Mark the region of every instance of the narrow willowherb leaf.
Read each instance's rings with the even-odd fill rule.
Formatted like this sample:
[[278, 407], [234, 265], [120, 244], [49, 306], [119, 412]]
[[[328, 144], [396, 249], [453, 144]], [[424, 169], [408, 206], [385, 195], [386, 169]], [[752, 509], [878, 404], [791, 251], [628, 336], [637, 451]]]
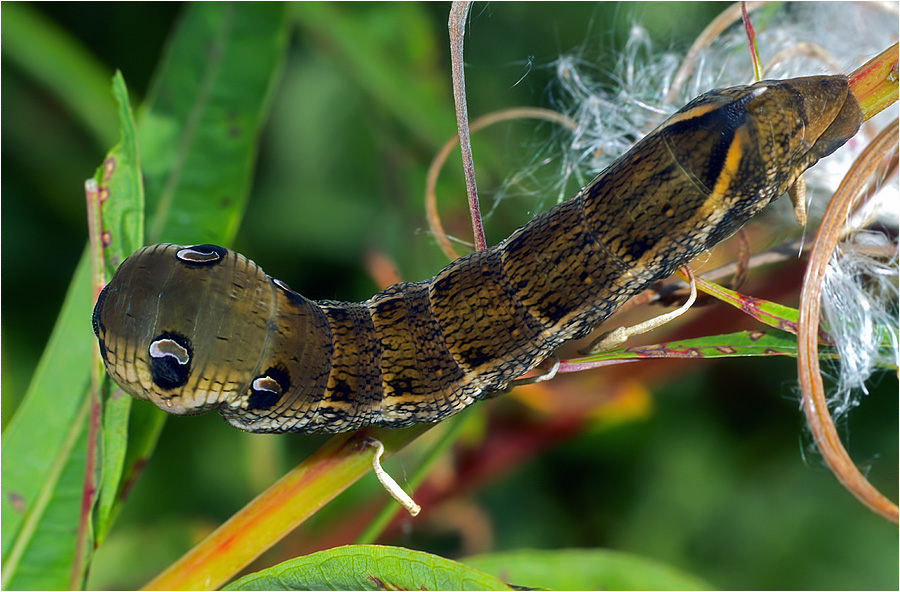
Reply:
[[276, 78], [281, 68], [287, 41], [287, 7], [280, 4], [206, 4], [188, 5], [177, 33], [171, 40], [138, 118], [138, 134], [146, 183], [148, 214], [147, 238], [151, 241], [231, 243], [241, 219], [249, 192], [261, 130], [269, 109]]

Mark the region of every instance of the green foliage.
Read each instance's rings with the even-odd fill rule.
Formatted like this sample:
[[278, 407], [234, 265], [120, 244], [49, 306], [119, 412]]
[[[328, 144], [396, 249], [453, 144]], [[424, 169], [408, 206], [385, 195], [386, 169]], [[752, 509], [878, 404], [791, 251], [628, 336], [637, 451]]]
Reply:
[[550, 551], [532, 550], [520, 550], [468, 558], [462, 560], [468, 565], [521, 586], [562, 590], [700, 590], [711, 589], [710, 585], [694, 577], [657, 562], [629, 554], [599, 549], [567, 549]]
[[[96, 204], [103, 221], [101, 230], [106, 234], [99, 241], [104, 243], [103, 258], [97, 260], [97, 268], [103, 268], [103, 278], [109, 278], [123, 259], [144, 244], [144, 195], [135, 125], [122, 73], [117, 72], [113, 79], [112, 95], [117, 99], [121, 139], [120, 143], [112, 149], [95, 173], [94, 180], [97, 184], [97, 199], [104, 202]], [[100, 397], [103, 405], [98, 405], [102, 424], [99, 434], [101, 448], [98, 457], [100, 461], [97, 506], [95, 513], [95, 544], [102, 542], [116, 504], [126, 456], [128, 438], [127, 425], [132, 400], [119, 392], [107, 393], [112, 383], [103, 380], [104, 396]], [[92, 385], [100, 384], [104, 370], [95, 360]], [[101, 286], [94, 285], [94, 293]], [[99, 393], [92, 393], [96, 399]], [[99, 255], [94, 248], [94, 256]]]
[[299, 557], [241, 578], [224, 589], [230, 590], [504, 590], [525, 587], [529, 589], [584, 590], [700, 590], [711, 589], [709, 584], [657, 562], [629, 554], [604, 550], [522, 550], [478, 556], [455, 562], [430, 554], [401, 548], [372, 545], [350, 545]]
[[[306, 3], [290, 6], [263, 3], [163, 5], [110, 4], [73, 8], [4, 3], [3, 251], [3, 373], [2, 555], [4, 588], [59, 589], [82, 581], [75, 545], [101, 544], [91, 563], [91, 588], [132, 588], [142, 585], [322, 443], [323, 437], [259, 436], [234, 431], [213, 415], [169, 420], [152, 406], [107, 392], [102, 414], [96, 502], [90, 530], [79, 529], [90, 415], [91, 283], [86, 257], [82, 186], [120, 133], [123, 140], [114, 154], [132, 197], [115, 188], [108, 206], [126, 208], [119, 216], [104, 210], [114, 240], [108, 254], [119, 259], [141, 242], [140, 172], [146, 185], [147, 241], [231, 243], [311, 298], [364, 299], [376, 289], [360, 264], [370, 249], [393, 256], [407, 280], [431, 276], [443, 263], [424, 228], [421, 197], [425, 169], [437, 146], [455, 130], [446, 59], [446, 4], [353, 5]], [[464, 428], [452, 432], [457, 466], [429, 451], [449, 448], [440, 425], [386, 466], [400, 481], [428, 461], [451, 493], [426, 495], [422, 517], [395, 521], [380, 538], [410, 548], [338, 547], [360, 534], [387, 496], [369, 477], [321, 510], [277, 551], [249, 569], [260, 570], [287, 556], [300, 558], [236, 581], [235, 587], [266, 586], [275, 572], [313, 587], [352, 587], [359, 563], [392, 587], [472, 587], [459, 580], [427, 579], [450, 574], [492, 589], [504, 584], [555, 587], [705, 588], [708, 584], [658, 564], [671, 565], [722, 588], [887, 587], [893, 584], [898, 552], [896, 532], [855, 504], [827, 473], [804, 465], [797, 443], [801, 428], [790, 386], [796, 380], [789, 365], [766, 359], [759, 367], [740, 359], [699, 373], [700, 365], [652, 366], [635, 378], [597, 371], [588, 384], [559, 381], [559, 395], [574, 390], [596, 397], [598, 407], [631, 380], [654, 392], [649, 409], [611, 423], [587, 414], [575, 423], [508, 396], [468, 411]], [[528, 4], [477, 5], [467, 35], [469, 106], [472, 116], [523, 103], [544, 104], [549, 70], [524, 63], [529, 55], [539, 67], [594, 34], [611, 47], [622, 42], [633, 17], [624, 6]], [[883, 417], [897, 417], [895, 397], [874, 394], [848, 421], [856, 457], [870, 462], [869, 476], [882, 487], [896, 483], [896, 433], [885, 433]], [[474, 138], [481, 189], [531, 160], [534, 146], [547, 139], [523, 124]], [[695, 6], [638, 7], [637, 20], [659, 24], [654, 37], [689, 42], [703, 26]], [[442, 211], [458, 236], [467, 236], [457, 166], [450, 164], [438, 187]], [[520, 201], [518, 219], [493, 219], [492, 243], [526, 219], [534, 202]], [[708, 335], [736, 324], [720, 313], [701, 311], [695, 317]], [[121, 69], [137, 111], [134, 147], [125, 87], [109, 93], [109, 79]], [[505, 550], [470, 561], [485, 574], [442, 558]], [[517, 551], [523, 548], [586, 547], [583, 551]], [[627, 551], [640, 557], [602, 551], [601, 547]]]
[[151, 216], [148, 229], [148, 241], [182, 244], [208, 242], [230, 245], [233, 241], [249, 193], [262, 124], [270, 108], [272, 89], [280, 74], [287, 38], [285, 6], [269, 4], [259, 6], [237, 3], [226, 5], [199, 3], [192, 6], [183, 16], [176, 35], [171, 39], [142, 110], [139, 131]]
[[[5, 587], [29, 589], [58, 588], [82, 581], [86, 564], [76, 550], [93, 548], [95, 533], [79, 525], [87, 454], [96, 454], [101, 463], [98, 474], [98, 504], [95, 510], [96, 544], [102, 540], [117, 502], [124, 468], [130, 474], [145, 460], [162, 426], [159, 412], [136, 406], [135, 437], [127, 454], [127, 429], [131, 399], [116, 391], [106, 398], [102, 406], [89, 409], [88, 374], [91, 364], [93, 338], [88, 321], [93, 298], [84, 257], [59, 323], [23, 402], [3, 434], [3, 446], [10, 457], [29, 461], [3, 463], [3, 579]], [[152, 203], [159, 224], [157, 232], [178, 236], [178, 223], [208, 236], [212, 242], [229, 243], [246, 200], [259, 131], [268, 107], [268, 91], [280, 67], [286, 40], [286, 21], [283, 7], [268, 5], [224, 5], [198, 4], [189, 9], [172, 46], [175, 59], [164, 62], [155, 84], [156, 95], [164, 98], [144, 104], [140, 147]], [[113, 94], [119, 103], [120, 144], [109, 153], [94, 177], [105, 199], [102, 210], [106, 258], [110, 274], [121, 260], [143, 244], [144, 200], [137, 136], [122, 76], [115, 76]], [[100, 453], [86, 438], [89, 418], [100, 415]], [[193, 59], [178, 56], [181, 44], [189, 41], [227, 59], [217, 62], [196, 54], [197, 46], [182, 50]], [[24, 13], [20, 19], [39, 27], [40, 20]], [[148, 410], [158, 418], [148, 419]]]
[[638, 360], [652, 358], [702, 358], [707, 359], [741, 357], [786, 355], [796, 357], [798, 348], [795, 336], [783, 331], [761, 331], [757, 330], [660, 343], [648, 346], [635, 346], [624, 349], [590, 355], [569, 361], [573, 363], [593, 363], [611, 360]]
[[[89, 411], [92, 338], [84, 318], [91, 308], [93, 293], [88, 270], [89, 259], [85, 253], [57, 326], [23, 403], [3, 434], [3, 447], [9, 458], [26, 459], [30, 462], [5, 462], [2, 469], [3, 529], [3, 585], [8, 588], [53, 589], [82, 582], [84, 567], [77, 551], [94, 545], [94, 532], [80, 523], [86, 458], [95, 451], [88, 434], [88, 421], [99, 409]], [[108, 251], [110, 270], [143, 242], [143, 196], [133, 119], [123, 78], [118, 73], [113, 81], [112, 94], [117, 101], [121, 141], [109, 153], [93, 179], [107, 203], [103, 213], [116, 234]], [[126, 426], [131, 399], [119, 396], [106, 399], [100, 436], [102, 450], [96, 526], [98, 543], [106, 529], [120, 481], [126, 443]], [[93, 365], [98, 375], [101, 367]]]
[[355, 545], [336, 548], [297, 558], [237, 580], [224, 589], [231, 590], [511, 590], [502, 581], [463, 564], [425, 553], [399, 548], [370, 545]]

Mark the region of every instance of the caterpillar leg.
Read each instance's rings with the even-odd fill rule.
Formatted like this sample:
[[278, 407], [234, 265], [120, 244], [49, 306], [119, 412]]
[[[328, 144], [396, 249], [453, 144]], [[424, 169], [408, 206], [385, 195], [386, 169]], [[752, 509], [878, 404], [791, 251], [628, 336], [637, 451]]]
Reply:
[[793, 206], [793, 212], [795, 219], [800, 226], [805, 226], [807, 221], [806, 202], [806, 186], [804, 176], [800, 175], [792, 186], [788, 189], [788, 195]]

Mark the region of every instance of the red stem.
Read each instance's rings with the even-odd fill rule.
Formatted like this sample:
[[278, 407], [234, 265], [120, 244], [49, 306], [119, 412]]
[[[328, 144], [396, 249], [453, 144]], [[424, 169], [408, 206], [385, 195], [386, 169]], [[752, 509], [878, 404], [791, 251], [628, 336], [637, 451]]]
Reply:
[[[83, 589], [87, 569], [88, 543], [92, 538], [90, 527], [91, 514], [96, 491], [95, 477], [100, 411], [99, 374], [95, 371], [91, 373], [90, 402], [89, 429], [86, 454], [86, 461], [75, 553], [69, 583], [69, 589]], [[103, 285], [103, 264], [101, 232], [100, 189], [95, 180], [91, 179], [85, 183], [85, 194], [87, 205], [88, 223], [92, 244], [92, 295], [95, 302]], [[96, 346], [94, 352], [94, 370], [98, 365]]]
[[451, 67], [458, 133], [461, 149], [463, 168], [466, 184], [476, 250], [481, 252], [487, 248], [481, 216], [474, 171], [474, 161], [472, 155], [466, 103], [463, 53], [464, 43], [465, 23], [471, 3], [469, 0], [459, 0], [453, 2], [448, 23], [450, 37]]

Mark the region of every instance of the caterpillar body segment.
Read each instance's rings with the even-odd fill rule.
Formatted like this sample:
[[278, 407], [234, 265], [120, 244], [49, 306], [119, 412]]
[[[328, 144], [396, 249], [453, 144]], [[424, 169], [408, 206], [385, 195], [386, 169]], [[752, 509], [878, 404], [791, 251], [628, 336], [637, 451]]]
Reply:
[[173, 413], [190, 414], [216, 408], [231, 425], [253, 432], [341, 432], [367, 425], [401, 427], [420, 422], [436, 422], [499, 390], [549, 356], [565, 341], [585, 336], [627, 299], [727, 237], [793, 184], [804, 170], [845, 143], [858, 130], [862, 115], [844, 76], [816, 76], [715, 90], [698, 97], [649, 134], [572, 198], [539, 215], [495, 247], [457, 259], [428, 281], [396, 284], [361, 303], [313, 302], [298, 294], [241, 255], [215, 246], [154, 245], [140, 250], [122, 264], [94, 307], [93, 323], [108, 372], [125, 391]]

